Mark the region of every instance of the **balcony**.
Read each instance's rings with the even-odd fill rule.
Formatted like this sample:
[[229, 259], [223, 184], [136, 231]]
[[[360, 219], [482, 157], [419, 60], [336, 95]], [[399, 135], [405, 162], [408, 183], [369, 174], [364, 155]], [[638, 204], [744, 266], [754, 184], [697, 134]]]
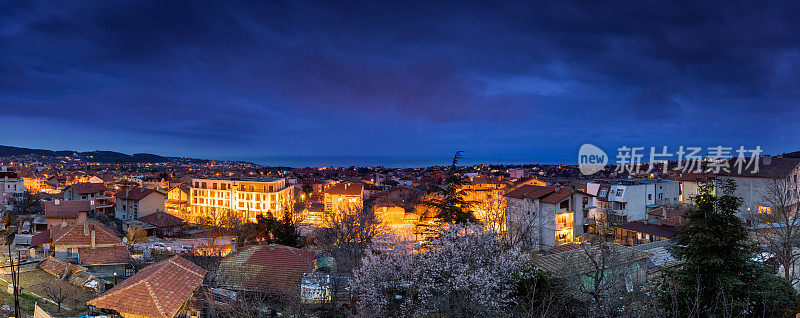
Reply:
[[570, 229], [574, 227], [574, 217], [572, 212], [566, 212], [568, 213], [557, 214], [555, 217], [555, 229], [556, 231], [560, 231], [566, 229]]

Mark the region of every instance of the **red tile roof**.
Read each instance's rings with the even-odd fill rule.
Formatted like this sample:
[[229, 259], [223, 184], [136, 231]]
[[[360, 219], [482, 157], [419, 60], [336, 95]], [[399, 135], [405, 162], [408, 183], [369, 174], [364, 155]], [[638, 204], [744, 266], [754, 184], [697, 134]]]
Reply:
[[49, 256], [39, 264], [39, 268], [48, 273], [55, 276], [59, 277], [63, 277], [66, 272], [69, 272], [70, 275], [80, 272], [85, 272], [87, 269], [83, 267], [73, 264], [65, 262], [58, 260], [51, 256]]
[[526, 185], [525, 185], [513, 190], [506, 194], [506, 197], [521, 199], [539, 199], [544, 197], [556, 191], [553, 187], [544, 186]]
[[68, 186], [70, 187], [80, 194], [91, 194], [103, 192], [107, 190], [106, 186], [102, 183], [78, 183]]
[[560, 245], [553, 247], [548, 250], [549, 253], [555, 254], [569, 251], [574, 250], [581, 248], [581, 245], [574, 243], [568, 243], [566, 244]]
[[326, 190], [325, 193], [333, 195], [347, 195], [351, 196], [362, 195], [364, 189], [363, 184], [351, 182], [341, 182]]
[[60, 200], [56, 201], [49, 201], [45, 203], [45, 218], [54, 218], [58, 219], [65, 218], [71, 218], [75, 219], [78, 218], [79, 212], [88, 212], [91, 210], [89, 201], [69, 201]]
[[566, 199], [568, 199], [573, 192], [570, 189], [562, 188], [557, 191], [541, 199], [542, 202], [547, 203], [553, 204], [557, 204]]
[[573, 190], [568, 187], [546, 186], [528, 185], [524, 185], [506, 194], [506, 197], [521, 199], [533, 199], [531, 200], [539, 199], [542, 203], [557, 204], [570, 197], [571, 194], [575, 193], [588, 194], [580, 190]]
[[158, 191], [148, 188], [130, 187], [132, 188], [125, 188], [121, 190], [117, 191], [115, 197], [119, 199], [140, 200], [153, 193]]
[[184, 220], [165, 212], [159, 211], [140, 218], [138, 220], [145, 222], [154, 226], [158, 228], [166, 228], [178, 226], [182, 224]]
[[78, 248], [78, 263], [82, 265], [102, 265], [125, 264], [130, 264], [131, 260], [130, 254], [126, 246], [106, 246], [104, 247], [94, 247], [96, 248], [86, 247]]
[[120, 238], [115, 234], [113, 230], [102, 225], [91, 223], [73, 223], [64, 227], [58, 226], [53, 226], [48, 230], [52, 243], [57, 244], [76, 245], [91, 246], [91, 231], [95, 230], [95, 244], [100, 245], [117, 244], [121, 243]]
[[148, 266], [98, 297], [87, 302], [87, 304], [95, 307], [113, 310], [123, 314], [144, 316], [145, 317], [170, 318], [175, 316], [183, 305], [191, 298], [195, 290], [202, 284], [206, 271], [200, 267], [178, 256], [170, 258]]
[[634, 221], [626, 223], [614, 226], [614, 227], [630, 231], [648, 234], [653, 235], [660, 237], [667, 238], [671, 238], [678, 234], [671, 228], [666, 226], [654, 224], [650, 224], [639, 221]]
[[45, 230], [45, 231], [34, 234], [31, 239], [30, 244], [31, 247], [35, 247], [50, 241], [50, 230]]
[[250, 246], [228, 256], [221, 262], [217, 272], [217, 283], [218, 287], [239, 291], [264, 292], [274, 294], [282, 294], [288, 296], [298, 295], [303, 274], [313, 271], [315, 264], [315, 255], [313, 251], [295, 248], [276, 244], [266, 246]]

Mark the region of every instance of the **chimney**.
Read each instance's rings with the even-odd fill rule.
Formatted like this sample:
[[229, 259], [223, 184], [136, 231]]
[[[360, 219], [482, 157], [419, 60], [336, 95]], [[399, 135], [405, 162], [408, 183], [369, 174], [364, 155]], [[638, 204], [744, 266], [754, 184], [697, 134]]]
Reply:
[[275, 244], [271, 243], [270, 245], [269, 243], [269, 249], [270, 251], [274, 251], [275, 247]]
[[55, 199], [54, 201], [54, 205], [59, 205], [60, 203], [60, 199]]
[[95, 229], [91, 230], [91, 247], [93, 250], [96, 246], [96, 240]]
[[771, 159], [772, 159], [771, 155], [763, 155], [762, 158], [763, 165], [771, 165]]
[[85, 223], [83, 223], [83, 231], [85, 236], [88, 236], [89, 234], [89, 229], [87, 224]]

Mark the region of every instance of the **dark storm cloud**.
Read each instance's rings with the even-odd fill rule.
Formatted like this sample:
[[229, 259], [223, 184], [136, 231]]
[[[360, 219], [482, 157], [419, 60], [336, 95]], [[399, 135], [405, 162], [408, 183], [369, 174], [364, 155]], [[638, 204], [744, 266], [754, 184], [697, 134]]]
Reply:
[[[154, 152], [167, 147], [156, 136], [166, 135], [176, 139], [203, 140], [220, 145], [219, 151], [259, 153], [260, 149], [291, 154], [293, 145], [302, 144], [306, 153], [382, 153], [386, 148], [365, 149], [363, 144], [342, 150], [319, 138], [317, 132], [324, 129], [330, 137], [343, 139], [375, 136], [372, 145], [386, 139], [403, 146], [396, 153], [427, 153], [448, 143], [477, 152], [510, 152], [534, 156], [540, 151], [600, 139], [610, 144], [637, 142], [760, 144], [772, 146], [772, 151], [787, 151], [798, 145], [790, 136], [800, 127], [799, 94], [795, 84], [800, 78], [799, 4], [792, 2], [727, 2], [584, 1], [478, 3], [456, 2], [267, 2], [121, 1], [48, 3], [31, 1], [3, 3], [0, 15], [0, 109], [23, 128], [43, 118], [113, 130], [123, 137], [142, 132], [151, 135]], [[37, 143], [20, 137], [0, 140], [5, 143]], [[117, 146], [88, 144], [84, 147], [108, 148]], [[227, 150], [225, 142], [238, 145]]]

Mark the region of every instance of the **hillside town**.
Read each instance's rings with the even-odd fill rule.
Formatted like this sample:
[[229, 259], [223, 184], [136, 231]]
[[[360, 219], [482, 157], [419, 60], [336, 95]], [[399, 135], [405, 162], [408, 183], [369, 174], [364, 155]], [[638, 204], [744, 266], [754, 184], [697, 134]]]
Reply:
[[[30, 315], [38, 307], [56, 315], [77, 316], [171, 317], [364, 315], [393, 316], [406, 311], [422, 317], [437, 311], [448, 317], [498, 311], [521, 316], [544, 315], [605, 316], [645, 316], [652, 313], [650, 296], [663, 286], [666, 274], [680, 269], [686, 257], [674, 247], [711, 184], [712, 196], [720, 197], [728, 182], [741, 202], [732, 215], [746, 228], [746, 243], [754, 248], [753, 262], [799, 291], [800, 248], [784, 242], [800, 224], [795, 223], [800, 159], [788, 155], [760, 156], [754, 173], [683, 171], [670, 165], [636, 173], [608, 165], [597, 175], [583, 176], [575, 165], [459, 166], [460, 151], [449, 166], [407, 169], [375, 167], [272, 169], [268, 167], [193, 166], [164, 169], [146, 165], [123, 169], [115, 165], [47, 163], [11, 158], [3, 158], [0, 176], [3, 230], [8, 248], [3, 250], [3, 282], [10, 292], [1, 298], [3, 311], [13, 315], [13, 286], [18, 286], [23, 311]], [[540, 274], [559, 282], [560, 289], [546, 291], [575, 301], [571, 307], [554, 300], [542, 314], [542, 299], [521, 300], [514, 280], [543, 280]], [[463, 300], [444, 305], [415, 284], [438, 284]], [[462, 282], [424, 282], [406, 275], [465, 275]], [[428, 274], [419, 262], [431, 262]], [[610, 308], [594, 308], [598, 301]], [[469, 273], [486, 271], [480, 278]], [[772, 313], [785, 308], [770, 307]]]
[[800, 18], [799, 1], [575, 1], [499, 0], [495, 1], [145, 0], [0, 1], [0, 318], [639, 318], [800, 318], [800, 100]]

